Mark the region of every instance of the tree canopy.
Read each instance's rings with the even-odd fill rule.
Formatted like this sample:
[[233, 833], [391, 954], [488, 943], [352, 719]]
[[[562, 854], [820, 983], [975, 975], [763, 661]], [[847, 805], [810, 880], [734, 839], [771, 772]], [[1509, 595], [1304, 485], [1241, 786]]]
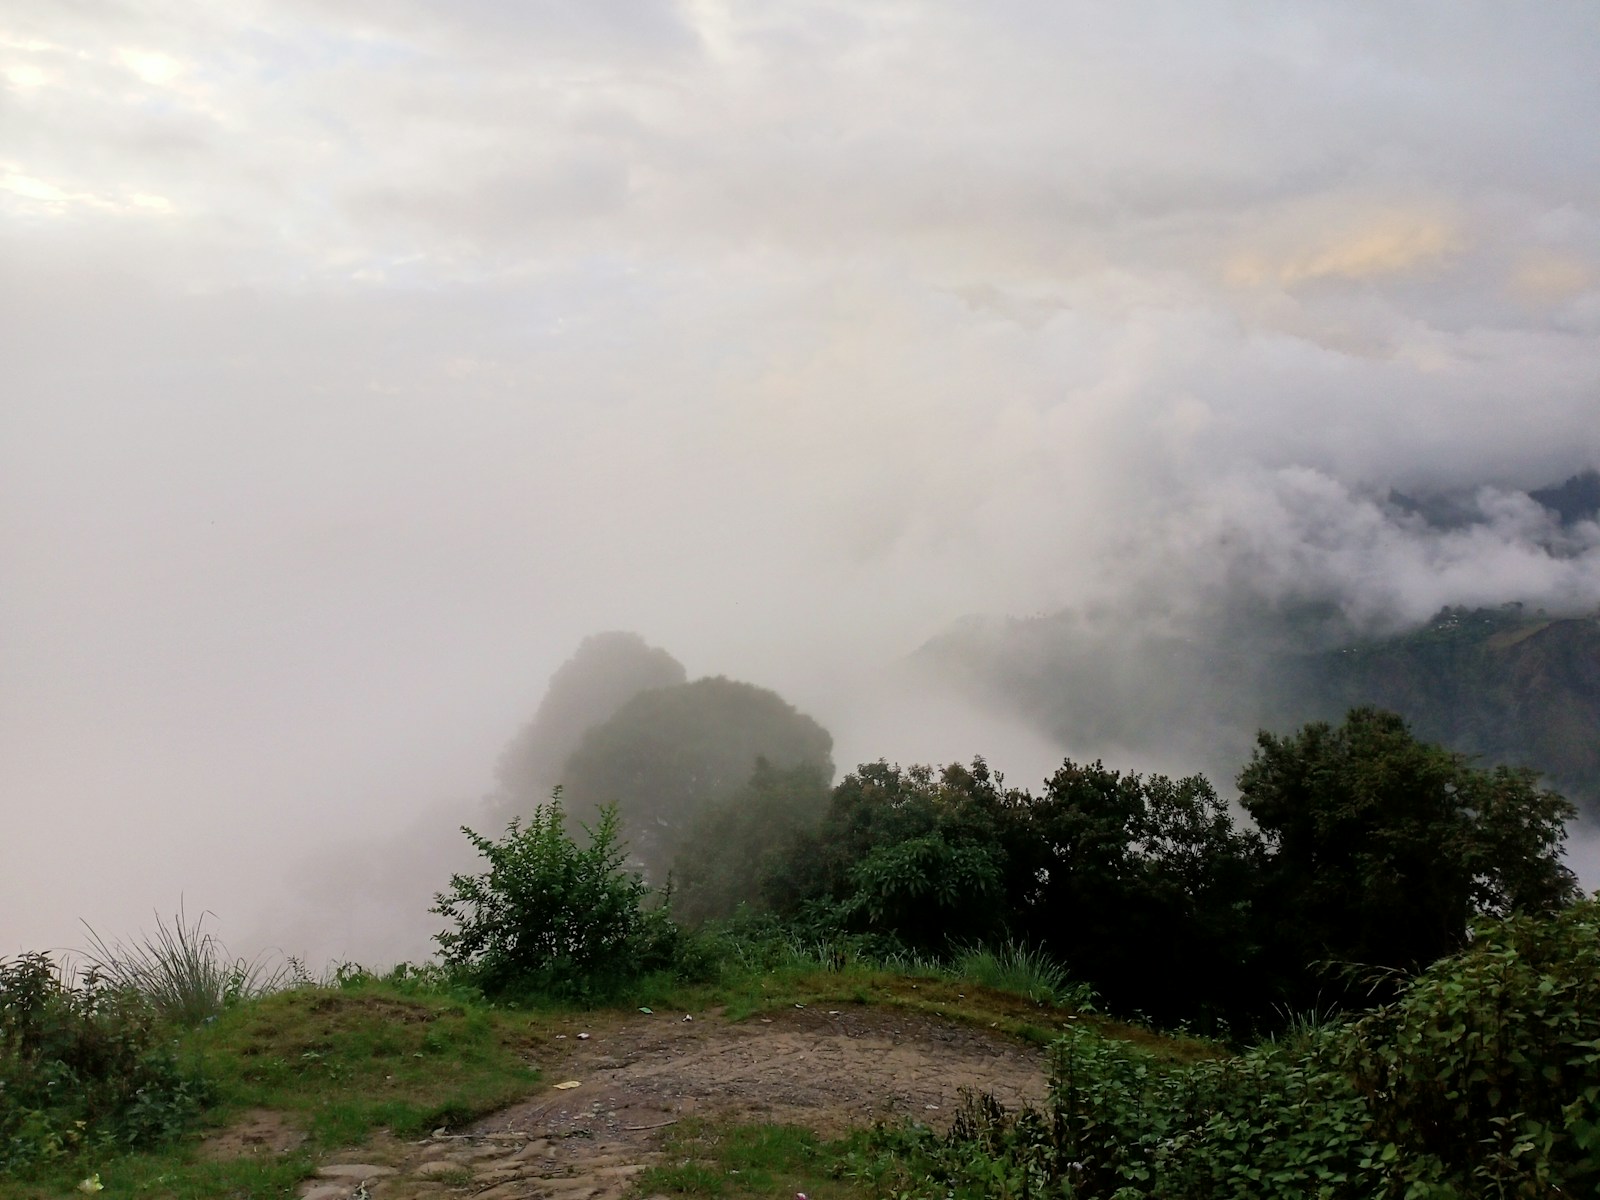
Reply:
[[729, 796], [750, 780], [760, 758], [777, 770], [808, 766], [832, 781], [832, 736], [814, 720], [796, 710], [773, 691], [718, 676], [638, 693], [608, 720], [587, 732], [562, 771], [566, 797], [576, 813], [616, 803], [634, 852], [653, 878], [662, 878], [685, 840], [691, 822], [712, 804]]
[[618, 631], [587, 636], [573, 655], [552, 676], [536, 714], [503, 751], [495, 774], [506, 797], [521, 807], [539, 803], [560, 783], [564, 766], [586, 732], [611, 718], [624, 704], [643, 691], [682, 684], [688, 679], [684, 667], [665, 650], [648, 645], [638, 634]]
[[[1459, 754], [1417, 740], [1399, 715], [1360, 707], [1336, 727], [1320, 721], [1282, 738], [1264, 731], [1239, 781], [1241, 803], [1260, 829], [1267, 853], [1262, 892], [1266, 942], [1285, 968], [1312, 958], [1410, 972], [1465, 946], [1473, 916], [1553, 911], [1575, 895], [1574, 878], [1559, 859], [1572, 806], [1557, 793], [1539, 788], [1534, 772], [1503, 767], [1477, 769]], [[1298, 1001], [1331, 984], [1302, 974], [1292, 991]]]

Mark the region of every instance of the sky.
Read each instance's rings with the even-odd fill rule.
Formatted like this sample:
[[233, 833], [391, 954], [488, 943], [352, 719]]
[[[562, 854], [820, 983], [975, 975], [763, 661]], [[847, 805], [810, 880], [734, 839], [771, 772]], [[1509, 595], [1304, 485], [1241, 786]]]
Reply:
[[[265, 937], [347, 869], [375, 870], [390, 832], [470, 804], [490, 788], [495, 759], [585, 633], [635, 629], [689, 668], [771, 685], [833, 731], [841, 765], [874, 758], [946, 761], [985, 752], [1022, 783], [1041, 777], [1056, 747], [941, 701], [918, 714], [874, 687], [889, 665], [960, 618], [1118, 605], [1171, 620], [1235, 594], [1332, 596], [1358, 623], [1397, 628], [1446, 604], [1524, 600], [1582, 612], [1600, 603], [1600, 526], [1558, 532], [1523, 492], [1600, 464], [1600, 16], [1594, 3], [1053, 3], [376, 0], [0, 0], [0, 953], [134, 931], [152, 912], [214, 910], [224, 936]], [[1427, 530], [1381, 503], [1390, 490], [1468, 489], [1482, 519], [1465, 531]], [[362, 956], [373, 944], [320, 909], [305, 952]]]

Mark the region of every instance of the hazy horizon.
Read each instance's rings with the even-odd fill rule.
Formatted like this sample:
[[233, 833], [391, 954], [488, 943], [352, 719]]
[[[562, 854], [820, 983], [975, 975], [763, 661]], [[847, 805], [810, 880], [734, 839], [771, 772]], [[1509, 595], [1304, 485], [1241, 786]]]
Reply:
[[[590, 632], [634, 629], [689, 670], [770, 686], [833, 732], [836, 762], [988, 759], [1026, 787], [1061, 749], [1002, 717], [897, 689], [893, 664], [961, 618], [1101, 609], [1180, 629], [1234, 603], [1328, 602], [1359, 628], [1401, 628], [1448, 604], [1526, 603], [1579, 612], [1600, 604], [1600, 523], [1561, 528], [1524, 493], [1600, 465], [1600, 17], [1578, 0], [1514, 10], [1486, 2], [1369, 10], [1325, 3], [946, 4], [488, 3], [94, 0], [0, 3], [0, 790], [0, 954], [147, 927], [153, 912], [214, 910], [229, 942], [307, 927], [330, 956], [389, 952], [350, 902], [391, 835], [474, 808], [551, 674]], [[1476, 521], [1443, 531], [1384, 506], [1390, 491], [1469, 490]]]

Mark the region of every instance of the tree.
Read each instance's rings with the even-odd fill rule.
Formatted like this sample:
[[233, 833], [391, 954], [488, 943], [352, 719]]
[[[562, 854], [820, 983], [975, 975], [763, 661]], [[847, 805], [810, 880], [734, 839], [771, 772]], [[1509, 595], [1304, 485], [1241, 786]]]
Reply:
[[512, 803], [534, 804], [562, 783], [562, 770], [587, 731], [606, 722], [626, 703], [645, 690], [680, 685], [688, 679], [684, 668], [666, 651], [649, 645], [637, 634], [618, 631], [595, 634], [585, 638], [573, 656], [553, 674], [533, 721], [522, 729], [503, 752], [495, 770], [504, 796]]
[[1115, 1009], [1139, 1010], [1162, 1019], [1239, 1015], [1249, 1006], [1255, 951], [1249, 925], [1261, 851], [1254, 834], [1236, 829], [1227, 807], [1204, 777], [1143, 776], [1067, 761], [1046, 782], [1042, 795], [1019, 808], [1020, 823], [1010, 838], [1011, 911], [1018, 931], [1045, 948], [1077, 977], [1091, 983]]
[[980, 758], [969, 767], [862, 765], [835, 788], [827, 815], [817, 832], [801, 837], [766, 878], [766, 897], [776, 913], [856, 933], [876, 934], [925, 952], [944, 953], [964, 943], [1013, 941], [1038, 948], [1116, 1006], [1168, 1018], [1232, 1016], [1248, 1006], [1254, 952], [1249, 924], [1260, 855], [1259, 838], [1235, 827], [1227, 806], [1203, 778], [1146, 777], [1066, 761], [1037, 796], [1006, 785]]
[[819, 771], [827, 782], [833, 775], [829, 732], [769, 690], [720, 677], [641, 692], [623, 705], [609, 720], [589, 731], [567, 762], [563, 775], [567, 796], [577, 813], [615, 802], [628, 831], [636, 856], [652, 880], [662, 880], [686, 839], [696, 817], [746, 784], [762, 758], [779, 771], [804, 765]]
[[705, 809], [693, 820], [674, 867], [673, 911], [682, 919], [692, 922], [729, 916], [741, 903], [763, 908], [766, 880], [777, 871], [797, 838], [816, 828], [827, 808], [830, 794], [829, 781], [819, 766], [807, 762], [787, 769], [776, 768], [765, 758], [758, 758], [754, 773], [742, 788]]
[[1273, 949], [1290, 1002], [1303, 1003], [1339, 993], [1338, 987], [1309, 968], [1319, 960], [1411, 972], [1465, 946], [1473, 915], [1553, 911], [1575, 895], [1573, 876], [1559, 861], [1572, 806], [1560, 795], [1538, 787], [1535, 773], [1504, 768], [1477, 770], [1462, 756], [1415, 739], [1399, 715], [1358, 707], [1336, 728], [1320, 721], [1282, 739], [1264, 731], [1239, 781], [1241, 801], [1265, 839], [1268, 856], [1264, 885], [1265, 937]]
[[796, 838], [784, 860], [765, 879], [766, 898], [780, 915], [811, 914], [817, 924], [849, 932], [880, 935], [893, 943], [940, 954], [957, 942], [998, 939], [1004, 932], [1005, 854], [996, 817], [1002, 805], [999, 783], [980, 758], [971, 769], [952, 764], [937, 772], [923, 764], [905, 768], [882, 761], [861, 765], [834, 789], [823, 825], [813, 834]]

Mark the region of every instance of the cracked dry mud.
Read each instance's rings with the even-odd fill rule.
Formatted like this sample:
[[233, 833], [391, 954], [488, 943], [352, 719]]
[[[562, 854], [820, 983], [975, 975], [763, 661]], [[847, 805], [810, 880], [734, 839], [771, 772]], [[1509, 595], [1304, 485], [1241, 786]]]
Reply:
[[[964, 1090], [988, 1091], [1007, 1106], [1043, 1100], [1045, 1085], [1043, 1052], [1002, 1035], [931, 1016], [853, 1006], [787, 1010], [733, 1024], [712, 1013], [686, 1022], [681, 1013], [586, 1018], [552, 1034], [537, 1051], [546, 1087], [531, 1099], [489, 1116], [462, 1132], [409, 1143], [386, 1137], [326, 1163], [301, 1189], [302, 1200], [422, 1200], [544, 1198], [551, 1200], [617, 1200], [635, 1191], [635, 1177], [659, 1159], [661, 1139], [671, 1126], [688, 1116], [798, 1124], [832, 1136], [881, 1118], [912, 1117], [938, 1126], [950, 1117]], [[556, 1089], [555, 1083], [578, 1079], [576, 1088]]]

